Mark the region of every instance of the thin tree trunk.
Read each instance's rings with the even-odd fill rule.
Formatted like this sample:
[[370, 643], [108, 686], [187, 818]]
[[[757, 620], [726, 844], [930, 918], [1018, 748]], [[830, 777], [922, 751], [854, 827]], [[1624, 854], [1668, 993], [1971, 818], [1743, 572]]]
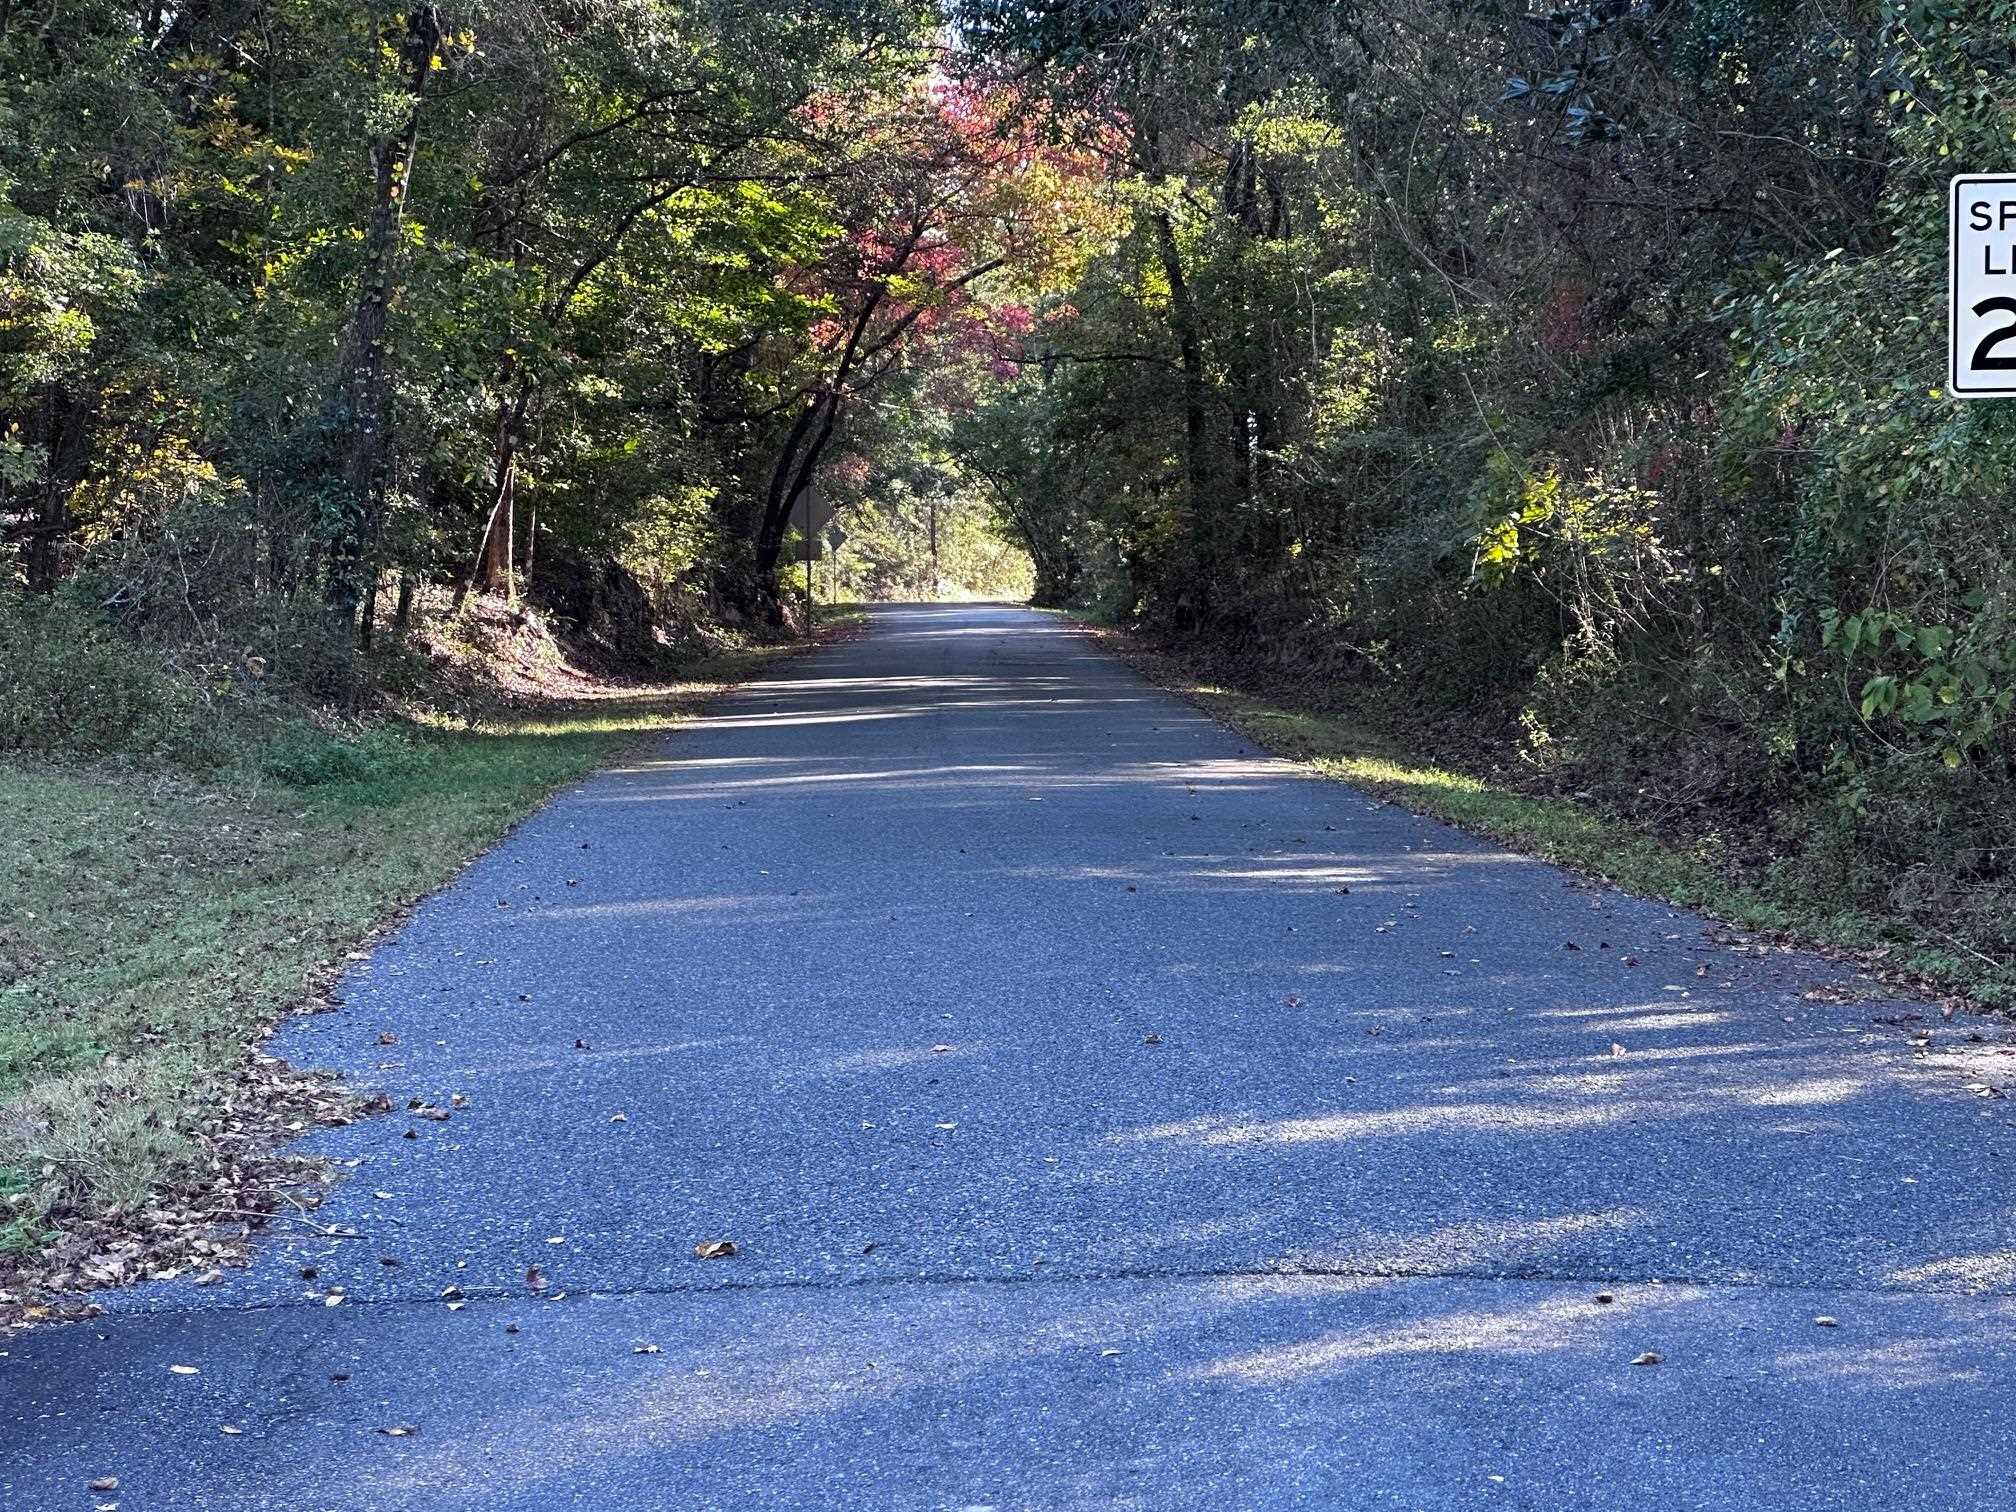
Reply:
[[515, 599], [515, 583], [513, 569], [513, 545], [515, 530], [515, 493], [516, 457], [514, 446], [504, 456], [497, 498], [485, 544], [478, 576], [478, 589], [485, 593], [501, 593], [509, 604]]
[[[520, 374], [512, 399], [500, 405], [492, 452], [493, 504], [487, 514], [471, 565], [458, 586], [450, 610], [459, 613], [472, 590], [495, 591], [510, 588], [512, 510], [514, 501], [517, 441], [530, 398], [530, 377]], [[501, 377], [510, 378], [509, 363]]]
[[437, 7], [421, 5], [408, 13], [400, 60], [412, 103], [399, 135], [371, 139], [370, 152], [376, 183], [375, 203], [364, 236], [364, 268], [359, 296], [345, 334], [339, 365], [339, 422], [347, 435], [341, 466], [346, 496], [343, 518], [330, 539], [326, 598], [333, 612], [345, 623], [355, 622], [361, 589], [358, 579], [373, 528], [382, 511], [388, 456], [388, 431], [391, 420], [386, 345], [397, 235], [416, 151], [425, 90], [442, 33]]
[[69, 534], [68, 502], [73, 489], [83, 478], [89, 466], [91, 427], [86, 408], [52, 386], [44, 400], [46, 459], [40, 494], [32, 509], [28, 532], [27, 585], [35, 593], [53, 593], [61, 577], [63, 545]]
[[1194, 620], [1206, 619], [1215, 555], [1212, 509], [1207, 394], [1199, 316], [1186, 280], [1173, 226], [1167, 212], [1157, 212], [1153, 218], [1159, 255], [1170, 290], [1170, 309], [1179, 347], [1183, 377], [1187, 485], [1190, 498], [1192, 543], [1197, 557], [1191, 612]]

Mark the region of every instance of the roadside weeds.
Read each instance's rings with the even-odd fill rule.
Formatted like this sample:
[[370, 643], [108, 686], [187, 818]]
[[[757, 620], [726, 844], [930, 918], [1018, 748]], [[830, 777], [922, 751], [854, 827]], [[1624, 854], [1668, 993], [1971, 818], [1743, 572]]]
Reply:
[[1374, 727], [1340, 713], [1298, 703], [1278, 692], [1250, 692], [1204, 672], [1190, 659], [1135, 632], [1070, 614], [1079, 627], [1150, 680], [1249, 737], [1265, 749], [1412, 811], [1451, 823], [1512, 848], [1637, 894], [1691, 908], [1762, 938], [1847, 959], [1885, 986], [1946, 1000], [1947, 1007], [1999, 1011], [2016, 998], [2016, 969], [1905, 920], [1848, 908], [1832, 911], [1770, 895], [1760, 887], [1646, 830], [1573, 799], [1530, 796], [1424, 759]]

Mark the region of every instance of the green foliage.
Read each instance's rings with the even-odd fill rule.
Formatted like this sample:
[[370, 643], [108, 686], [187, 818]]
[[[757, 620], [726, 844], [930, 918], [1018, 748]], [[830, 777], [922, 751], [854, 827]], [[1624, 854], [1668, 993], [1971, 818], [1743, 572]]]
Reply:
[[1802, 0], [1698, 0], [1655, 13], [1617, 0], [1547, 12], [1398, 0], [1344, 10], [1173, 0], [1021, 7], [980, 0], [963, 8], [988, 67], [1039, 76], [1089, 114], [1132, 226], [1056, 297], [1021, 379], [964, 426], [1002, 495], [1002, 518], [1038, 560], [1073, 542], [1069, 597], [1121, 607], [1146, 625], [1402, 698], [1461, 749], [1519, 761], [1534, 781], [1607, 794], [1662, 823], [1753, 830], [1743, 863], [1763, 869], [1808, 840], [1847, 860], [1824, 873], [1857, 906], [1959, 917], [1989, 954], [2016, 949], [2016, 716], [2016, 405], [1956, 403], [1942, 391], [1946, 175], [2008, 167], [2014, 8], [2004, 0], [1828, 7]]
[[[813, 326], [832, 309], [822, 267], [846, 256], [867, 179], [841, 172], [862, 113], [901, 95], [920, 61], [928, 18], [907, 4], [665, 1], [558, 11], [517, 0], [454, 9], [437, 37], [427, 9], [225, 4], [137, 12], [87, 0], [0, 27], [0, 337], [0, 590], [17, 577], [44, 594], [77, 573], [169, 557], [189, 582], [190, 634], [252, 639], [279, 603], [327, 602], [331, 621], [382, 630], [402, 582], [509, 591], [543, 535], [580, 547], [571, 561], [615, 560], [663, 591], [751, 609], [766, 588], [751, 568], [760, 470], [789, 430], [789, 407], [820, 361]], [[228, 518], [243, 548], [193, 562], [173, 546], [197, 504]], [[328, 690], [325, 638], [309, 635], [297, 670], [291, 641], [259, 647], [278, 673]]]
[[88, 756], [127, 755], [198, 767], [218, 765], [229, 757], [228, 739], [217, 717], [217, 702], [233, 696], [228, 689], [212, 694], [82, 616], [57, 607], [0, 595], [0, 753], [27, 751], [61, 752]]

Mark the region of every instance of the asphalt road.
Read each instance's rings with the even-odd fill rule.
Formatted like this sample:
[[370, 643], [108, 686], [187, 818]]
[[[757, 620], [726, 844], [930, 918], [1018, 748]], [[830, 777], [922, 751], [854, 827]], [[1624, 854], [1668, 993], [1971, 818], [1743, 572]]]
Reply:
[[[997, 607], [907, 607], [725, 699], [653, 755], [565, 792], [353, 971], [343, 1010], [289, 1026], [282, 1053], [451, 1110], [445, 1123], [397, 1113], [312, 1138], [352, 1172], [318, 1217], [360, 1237], [323, 1240], [296, 1223], [222, 1286], [164, 1284], [113, 1296], [109, 1316], [0, 1343], [0, 1507], [39, 1509], [782, 1508], [1989, 1509], [2016, 1502], [2016, 1101], [1981, 1094], [2016, 1075], [2001, 1026], [1883, 1002], [1838, 963], [1711, 942], [1700, 918], [1598, 888], [1265, 757], [1045, 615]], [[1914, 1011], [1937, 1031], [1929, 1054], [1877, 1021]], [[739, 1254], [702, 1261], [694, 1244], [725, 1238]]]

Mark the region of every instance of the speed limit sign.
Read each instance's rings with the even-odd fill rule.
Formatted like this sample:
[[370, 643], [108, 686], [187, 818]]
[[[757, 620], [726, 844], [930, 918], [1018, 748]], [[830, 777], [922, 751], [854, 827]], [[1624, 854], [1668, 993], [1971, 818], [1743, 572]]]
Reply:
[[1957, 175], [1950, 181], [1950, 259], [1949, 372], [1950, 391], [1960, 399], [2016, 395], [2016, 174], [1997, 175]]

